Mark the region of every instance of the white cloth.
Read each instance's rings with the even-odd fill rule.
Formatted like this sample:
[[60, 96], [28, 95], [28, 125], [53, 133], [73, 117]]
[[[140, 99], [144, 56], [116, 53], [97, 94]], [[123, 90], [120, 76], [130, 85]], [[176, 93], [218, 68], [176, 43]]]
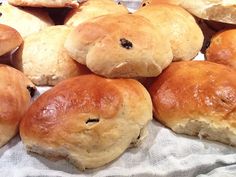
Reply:
[[[217, 143], [181, 135], [177, 135], [154, 120], [149, 124], [149, 134], [141, 146], [137, 148], [129, 149], [117, 159], [113, 162], [106, 166], [98, 169], [81, 172], [65, 160], [55, 161], [51, 161], [35, 154], [27, 154], [18, 135], [6, 145], [0, 149], [0, 177], [78, 177], [88, 177], [92, 176], [99, 177], [112, 176], [121, 177], [129, 177], [127, 176], [139, 177], [196, 177], [194, 176], [204, 177], [208, 176], [213, 177], [236, 177], [236, 148]], [[131, 9], [139, 6], [140, 1], [131, 0], [125, 2]], [[44, 92], [47, 88], [40, 88], [40, 93]]]
[[[233, 165], [236, 161], [236, 149], [232, 147], [217, 143], [181, 135], [177, 135], [168, 129], [165, 128], [154, 120], [149, 124], [149, 134], [140, 147], [129, 149], [118, 159], [106, 166], [95, 170], [90, 170], [83, 172], [79, 171], [65, 160], [56, 161], [52, 161], [35, 154], [27, 154], [19, 137], [14, 138], [9, 144], [0, 149], [0, 176], [5, 177], [24, 177], [29, 176], [36, 177], [71, 177], [75, 176], [82, 177], [93, 176], [98, 177], [113, 176], [122, 177], [126, 176], [149, 177], [190, 177], [204, 174], [201, 177], [209, 176], [216, 177], [218, 173], [227, 174], [235, 176], [236, 172], [236, 167], [228, 168], [226, 170], [224, 166]], [[222, 170], [218, 167], [224, 167]], [[210, 173], [213, 169], [214, 171]]]

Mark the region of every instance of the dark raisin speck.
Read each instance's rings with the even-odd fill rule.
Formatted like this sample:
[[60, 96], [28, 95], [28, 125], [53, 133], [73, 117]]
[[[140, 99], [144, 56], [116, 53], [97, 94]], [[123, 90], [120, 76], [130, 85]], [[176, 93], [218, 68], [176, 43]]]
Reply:
[[118, 5], [121, 5], [121, 2], [118, 2]]
[[86, 124], [92, 123], [96, 123], [99, 122], [99, 118], [89, 118], [86, 122]]
[[127, 49], [131, 49], [133, 46], [133, 44], [128, 40], [124, 38], [121, 38], [120, 41], [121, 46]]
[[142, 7], [146, 6], [146, 3], [143, 3]]
[[1, 18], [2, 14], [0, 11], [0, 16]]
[[35, 93], [36, 90], [35, 87], [27, 86], [27, 90], [29, 91], [31, 97], [33, 97]]

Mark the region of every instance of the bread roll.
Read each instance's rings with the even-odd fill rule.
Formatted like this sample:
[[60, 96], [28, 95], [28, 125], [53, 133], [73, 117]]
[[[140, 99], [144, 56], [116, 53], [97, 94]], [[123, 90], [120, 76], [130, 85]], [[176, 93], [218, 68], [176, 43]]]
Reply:
[[169, 42], [169, 41], [164, 38], [160, 30], [154, 28], [154, 27], [148, 20], [143, 17], [138, 15], [124, 14], [120, 15], [117, 14], [113, 15], [108, 15], [102, 16], [81, 24], [78, 26], [69, 34], [65, 43], [65, 47], [71, 57], [80, 63], [87, 65], [88, 68], [95, 73], [101, 75], [108, 77], [146, 77], [157, 76], [171, 62], [173, 57]]
[[53, 8], [64, 7], [77, 7], [79, 5], [77, 1], [73, 0], [8, 0], [9, 3], [16, 6], [20, 6], [37, 7], [49, 7]]
[[0, 56], [1, 56], [9, 52], [10, 52], [20, 46], [23, 40], [20, 34], [14, 29], [8, 26], [1, 24], [0, 25]]
[[153, 102], [155, 118], [177, 133], [181, 133], [189, 135], [199, 136], [201, 138], [205, 138], [210, 140], [214, 140], [231, 145], [236, 146], [236, 130], [235, 126], [236, 104], [236, 79], [235, 81], [236, 71], [226, 66], [214, 63], [203, 61], [192, 61], [186, 62], [177, 62], [173, 63], [158, 77], [156, 79], [150, 88], [150, 92]]
[[79, 7], [76, 9], [72, 9], [71, 12], [69, 12], [65, 19], [65, 24], [69, 26], [76, 26], [90, 19], [103, 15], [119, 13], [128, 13], [128, 10], [121, 4], [117, 4], [112, 0], [88, 0], [88, 1], [81, 3]]
[[206, 52], [206, 58], [208, 61], [215, 62], [221, 64], [227, 65], [233, 68], [234, 69], [236, 69], [236, 29], [231, 29], [233, 30], [229, 30], [219, 33], [212, 38], [211, 41], [210, 45]]
[[174, 60], [190, 60], [194, 58], [198, 53], [202, 47], [204, 38], [202, 32], [192, 15], [182, 8], [177, 6], [165, 4], [161, 4], [157, 5], [152, 5], [142, 8], [135, 13], [141, 15], [149, 19], [152, 24], [158, 29], [159, 29], [164, 33], [165, 37], [162, 37], [166, 40], [169, 39], [170, 41], [174, 57]]
[[90, 71], [84, 66], [80, 64], [75, 61], [69, 56], [64, 48], [64, 43], [67, 36], [70, 31], [70, 28], [63, 26], [53, 26], [45, 29], [37, 33], [35, 33], [25, 38], [24, 43], [16, 53], [13, 59], [13, 66], [20, 70], [30, 79], [37, 85], [40, 86], [50, 85], [52, 86], [63, 80], [68, 78], [77, 76], [81, 74], [86, 74]]
[[14, 28], [20, 33], [22, 37], [26, 37], [28, 35], [33, 33], [38, 32], [46, 27], [54, 25], [53, 21], [50, 18], [47, 13], [42, 10], [38, 9], [31, 9], [23, 8], [25, 9], [19, 8], [5, 3], [1, 5], [0, 6], [0, 12], [1, 14], [0, 19], [0, 23], [3, 24], [10, 26]]
[[19, 123], [23, 115], [26, 111], [30, 105], [31, 95], [33, 95], [34, 87], [30, 80], [27, 79], [22, 73], [17, 70], [6, 65], [4, 65], [0, 64], [0, 100], [1, 104], [0, 111], [0, 147], [7, 143], [17, 132]]
[[191, 13], [198, 17], [203, 19], [217, 21], [221, 22], [226, 23], [236, 24], [236, 7], [235, 9], [236, 1], [234, 0], [185, 0], [144, 0], [144, 3], [141, 5], [144, 6], [151, 4], [167, 3], [181, 6], [186, 9]]
[[150, 96], [144, 87], [138, 82], [134, 80], [122, 79], [112, 80], [93, 75], [85, 75], [63, 81], [42, 95], [34, 102], [25, 115], [20, 126], [20, 133], [22, 140], [28, 151], [34, 152], [49, 157], [59, 157], [66, 158], [77, 167], [83, 170], [89, 168], [94, 168], [99, 167], [108, 163], [115, 159], [119, 156], [130, 146], [136, 145], [143, 138], [147, 124], [152, 118], [152, 106]]

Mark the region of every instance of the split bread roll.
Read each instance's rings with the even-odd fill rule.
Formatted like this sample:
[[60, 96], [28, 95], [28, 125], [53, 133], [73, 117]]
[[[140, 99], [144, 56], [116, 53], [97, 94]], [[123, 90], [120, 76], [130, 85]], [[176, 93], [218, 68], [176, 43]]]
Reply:
[[210, 45], [206, 51], [206, 58], [208, 61], [215, 62], [221, 64], [227, 65], [233, 68], [234, 69], [236, 69], [236, 29], [231, 29], [233, 30], [227, 30], [219, 33], [212, 37]]
[[139, 15], [125, 14], [115, 14], [111, 15], [106, 15], [92, 19], [79, 25], [71, 31], [67, 38], [65, 45], [69, 55], [78, 62], [87, 66], [92, 71], [97, 74], [109, 77], [150, 77], [159, 75], [163, 69], [169, 65], [173, 58], [173, 57], [169, 41], [162, 35], [160, 30], [155, 28], [147, 19]]
[[37, 33], [32, 34], [28, 36], [24, 39], [24, 45], [21, 46], [14, 56], [13, 61], [13, 66], [20, 70], [34, 83], [39, 86], [51, 85], [55, 85], [59, 82], [63, 80], [68, 78], [77, 76], [81, 74], [86, 74], [90, 71], [84, 66], [78, 63], [71, 58], [67, 53], [64, 47], [64, 43], [67, 36], [70, 31], [70, 28], [65, 26], [52, 26], [45, 29]]
[[33, 96], [35, 88], [31, 81], [29, 80], [19, 71], [6, 65], [4, 65], [0, 64], [0, 100], [1, 104], [0, 111], [0, 147], [7, 143], [18, 131], [18, 126], [21, 119], [24, 114], [30, 105], [31, 95]]
[[144, 0], [142, 6], [145, 6], [151, 4], [167, 3], [181, 6], [196, 16], [203, 19], [217, 21], [221, 22], [226, 23], [236, 24], [236, 10], [235, 5], [236, 7], [236, 1], [234, 0]]
[[83, 170], [89, 168], [94, 168], [99, 167], [108, 163], [120, 156], [128, 147], [136, 145], [141, 140], [145, 134], [145, 129], [148, 123], [152, 118], [152, 105], [150, 96], [144, 87], [137, 81], [129, 79], [119, 79], [113, 80], [104, 78], [94, 75], [85, 75], [63, 81], [42, 95], [34, 102], [25, 115], [20, 126], [20, 135], [24, 144], [28, 151], [37, 153], [49, 157], [57, 157], [66, 158], [77, 167]]
[[174, 60], [190, 60], [194, 58], [202, 48], [204, 37], [202, 32], [192, 15], [182, 8], [177, 6], [165, 4], [161, 4], [157, 5], [152, 5], [139, 9], [135, 14], [141, 15], [145, 17], [150, 20], [150, 21], [156, 28], [161, 30], [165, 37], [163, 38], [166, 40], [170, 40], [172, 50], [174, 56]]
[[119, 13], [128, 13], [128, 11], [125, 6], [121, 5], [123, 4], [118, 4], [113, 1], [115, 0], [89, 0], [80, 4], [80, 6], [76, 9], [72, 9], [68, 14], [65, 19], [65, 24], [69, 26], [76, 26], [90, 19], [103, 15]]
[[3, 3], [0, 7], [0, 12], [1, 14], [0, 19], [0, 23], [3, 24], [10, 26], [15, 29], [20, 33], [22, 37], [26, 37], [28, 35], [33, 33], [38, 32], [46, 27], [54, 25], [53, 21], [50, 18], [47, 13], [42, 10], [38, 9], [32, 9], [20, 8], [10, 5], [6, 3]]
[[1, 56], [16, 49], [16, 48], [20, 46], [23, 41], [22, 37], [21, 36], [15, 29], [5, 25], [1, 24], [0, 25], [0, 56]]
[[78, 0], [8, 0], [8, 4], [9, 3], [15, 6], [20, 6], [37, 7], [49, 7], [53, 8], [66, 7], [77, 7], [79, 5], [77, 1]]
[[236, 146], [236, 129], [235, 125], [236, 107], [236, 79], [235, 81], [236, 71], [226, 66], [205, 61], [192, 61], [186, 62], [174, 62], [158, 77], [154, 81], [150, 88], [150, 92], [153, 102], [155, 118], [174, 131], [174, 132], [197, 136], [211, 140], [214, 140], [231, 145]]

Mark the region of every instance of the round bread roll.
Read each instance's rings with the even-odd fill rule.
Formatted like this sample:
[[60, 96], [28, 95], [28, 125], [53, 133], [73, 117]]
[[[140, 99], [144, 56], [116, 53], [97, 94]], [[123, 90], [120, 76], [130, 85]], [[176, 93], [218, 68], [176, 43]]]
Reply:
[[77, 7], [79, 5], [77, 1], [73, 0], [8, 0], [9, 3], [16, 6], [20, 6], [37, 7], [49, 7], [53, 8], [64, 7]]
[[0, 25], [0, 56], [1, 56], [7, 53], [12, 51], [21, 45], [21, 44], [23, 40], [20, 34], [14, 29], [8, 26], [1, 24]]
[[154, 81], [150, 88], [150, 92], [153, 102], [155, 118], [177, 133], [181, 133], [189, 135], [199, 136], [201, 138], [205, 138], [210, 140], [214, 140], [231, 145], [236, 146], [236, 130], [235, 126], [236, 104], [236, 79], [235, 81], [236, 71], [226, 66], [205, 61], [185, 61], [181, 62], [174, 62], [158, 77]]
[[161, 30], [165, 35], [165, 39], [169, 39], [170, 41], [174, 57], [174, 60], [190, 60], [194, 58], [202, 48], [204, 37], [201, 30], [192, 15], [182, 8], [177, 6], [165, 4], [161, 4], [157, 5], [149, 6], [139, 9], [135, 14], [141, 15], [149, 19], [156, 28]]
[[0, 100], [1, 104], [0, 111], [0, 147], [7, 143], [12, 137], [14, 137], [18, 130], [18, 126], [21, 119], [24, 114], [30, 105], [31, 95], [33, 96], [35, 88], [31, 81], [29, 80], [19, 71], [6, 65], [4, 65], [0, 64]]
[[84, 66], [80, 64], [75, 61], [69, 56], [64, 48], [64, 43], [67, 36], [70, 31], [70, 28], [63, 26], [53, 26], [45, 29], [37, 33], [32, 34], [25, 38], [24, 45], [20, 47], [13, 59], [13, 66], [20, 70], [34, 83], [39, 86], [51, 85], [55, 85], [62, 80], [80, 75], [89, 73], [89, 70]]
[[145, 18], [139, 15], [123, 14], [119, 15], [115, 14], [113, 15], [107, 15], [99, 17], [79, 25], [69, 34], [65, 43], [65, 47], [71, 57], [80, 63], [87, 65], [88, 68], [95, 73], [101, 75], [108, 77], [150, 77], [159, 75], [163, 69], [169, 65], [173, 57], [169, 42], [167, 39], [166, 41], [159, 30], [154, 28], [154, 26]]
[[231, 29], [233, 30], [229, 30], [219, 33], [212, 38], [211, 41], [210, 45], [207, 50], [206, 53], [206, 58], [208, 61], [215, 62], [221, 64], [227, 65], [233, 68], [234, 69], [236, 69], [236, 29]]
[[144, 0], [142, 6], [145, 6], [151, 4], [167, 3], [181, 6], [196, 16], [203, 19], [217, 21], [225, 23], [236, 24], [236, 7], [235, 9], [236, 1], [234, 0], [184, 0]]
[[39, 31], [45, 28], [46, 27], [54, 25], [53, 21], [50, 18], [47, 13], [42, 10], [38, 9], [28, 9], [24, 8], [24, 9], [13, 6], [6, 3], [5, 3], [1, 5], [0, 6], [0, 15], [1, 13], [0, 19], [0, 23], [3, 24], [10, 26], [17, 30], [21, 35], [22, 37], [26, 37], [28, 35]]
[[63, 81], [42, 95], [34, 102], [25, 115], [20, 126], [20, 135], [24, 144], [28, 151], [38, 153], [47, 157], [59, 157], [66, 158], [77, 167], [83, 170], [89, 168], [94, 168], [99, 167], [108, 163], [120, 156], [128, 147], [136, 145], [142, 140], [148, 123], [152, 118], [152, 106], [151, 99], [147, 91], [138, 81], [129, 79], [116, 79], [112, 80], [93, 75], [85, 75]]
[[69, 12], [65, 19], [65, 24], [69, 26], [76, 26], [90, 19], [103, 15], [119, 13], [128, 13], [128, 10], [121, 4], [117, 4], [113, 1], [115, 0], [88, 0], [88, 1], [81, 3], [81, 5], [76, 9], [71, 10], [71, 12]]

